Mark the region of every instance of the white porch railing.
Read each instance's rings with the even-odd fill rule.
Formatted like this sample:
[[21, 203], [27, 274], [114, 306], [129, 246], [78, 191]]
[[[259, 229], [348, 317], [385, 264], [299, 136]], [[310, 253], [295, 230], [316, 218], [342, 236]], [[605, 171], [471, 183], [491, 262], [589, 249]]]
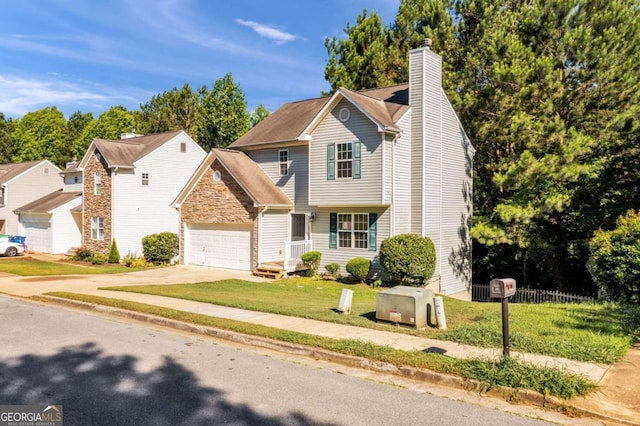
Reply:
[[285, 242], [284, 263], [284, 268], [286, 272], [291, 272], [296, 270], [303, 254], [312, 250], [312, 240], [302, 240], [304, 241]]

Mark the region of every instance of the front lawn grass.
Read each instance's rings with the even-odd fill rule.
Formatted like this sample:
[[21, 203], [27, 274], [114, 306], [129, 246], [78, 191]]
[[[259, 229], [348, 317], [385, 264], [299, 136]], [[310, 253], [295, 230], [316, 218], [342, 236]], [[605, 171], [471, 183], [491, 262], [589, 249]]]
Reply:
[[101, 274], [109, 274], [127, 272], [131, 272], [135, 270], [122, 265], [95, 265], [88, 263], [81, 265], [63, 262], [51, 262], [43, 261], [30, 257], [21, 257], [17, 258], [5, 259], [0, 260], [0, 272], [4, 272], [24, 276], [68, 275]]
[[[190, 284], [111, 287], [105, 289], [159, 295], [246, 309], [300, 317], [410, 334], [483, 347], [502, 347], [501, 304], [469, 302], [446, 298], [444, 303], [448, 330], [442, 331], [430, 328], [423, 330], [406, 329], [375, 322], [375, 301], [378, 290], [364, 285], [345, 285], [337, 282], [303, 278], [292, 278], [282, 280], [258, 283], [240, 280], [228, 280]], [[544, 304], [536, 305], [511, 303], [509, 307], [510, 319], [511, 350], [516, 351], [562, 357], [580, 361], [610, 364], [619, 361], [640, 335], [640, 307], [626, 306], [611, 304]], [[344, 315], [335, 311], [343, 287], [354, 291], [351, 315]]]
[[569, 399], [575, 396], [584, 395], [595, 388], [595, 384], [584, 377], [551, 368], [540, 367], [511, 358], [495, 361], [450, 358], [439, 354], [416, 351], [404, 351], [355, 340], [334, 339], [237, 321], [159, 307], [151, 305], [89, 295], [61, 292], [53, 292], [48, 295], [140, 312], [181, 321], [202, 325], [303, 345], [320, 348], [343, 354], [361, 357], [398, 366], [408, 366], [427, 369], [437, 372], [454, 375], [481, 382], [483, 390], [496, 386], [504, 386], [516, 389], [530, 389], [544, 394]]

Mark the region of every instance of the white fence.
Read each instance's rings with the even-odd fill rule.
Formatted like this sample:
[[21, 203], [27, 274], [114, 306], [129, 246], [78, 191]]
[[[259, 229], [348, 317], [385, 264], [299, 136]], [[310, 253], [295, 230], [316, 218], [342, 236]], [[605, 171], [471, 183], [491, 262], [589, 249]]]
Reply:
[[302, 240], [304, 241], [285, 242], [285, 249], [284, 268], [286, 272], [291, 272], [296, 270], [298, 266], [301, 261], [301, 255], [307, 252], [312, 251], [312, 240]]
[[[509, 299], [510, 302], [519, 303], [543, 303], [547, 302], [560, 303], [569, 303], [576, 302], [595, 301], [596, 299], [592, 297], [582, 296], [556, 291], [544, 290], [539, 290], [524, 288], [516, 288], [516, 294]], [[498, 301], [501, 299], [490, 298], [489, 284], [472, 284], [472, 301]]]

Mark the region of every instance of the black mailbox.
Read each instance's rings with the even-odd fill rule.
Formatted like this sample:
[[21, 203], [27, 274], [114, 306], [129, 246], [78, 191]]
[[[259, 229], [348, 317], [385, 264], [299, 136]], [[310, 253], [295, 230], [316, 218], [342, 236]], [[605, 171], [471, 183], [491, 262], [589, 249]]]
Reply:
[[516, 283], [515, 279], [509, 278], [505, 278], [501, 279], [495, 279], [491, 280], [489, 287], [490, 287], [490, 298], [501, 298], [503, 299], [515, 295], [516, 291]]

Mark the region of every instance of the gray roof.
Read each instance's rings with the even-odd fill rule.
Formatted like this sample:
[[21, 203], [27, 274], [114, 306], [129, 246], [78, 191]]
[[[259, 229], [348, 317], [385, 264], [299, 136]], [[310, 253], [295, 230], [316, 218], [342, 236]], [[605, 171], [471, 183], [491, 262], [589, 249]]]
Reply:
[[15, 210], [13, 212], [17, 214], [24, 213], [51, 213], [51, 211], [82, 195], [82, 192], [64, 192], [61, 188], [60, 190], [50, 193]]
[[31, 161], [20, 163], [0, 164], [0, 185], [8, 182], [17, 176], [23, 173], [41, 163], [47, 160], [34, 160], [36, 161]]
[[[282, 142], [290, 142], [298, 140], [302, 134], [332, 98], [328, 96], [320, 98], [288, 103], [278, 109], [240, 138], [230, 145], [230, 148], [242, 149], [242, 148]], [[342, 88], [338, 89], [381, 125], [388, 128], [396, 128], [398, 121], [408, 109], [408, 83], [382, 88], [369, 89], [357, 92]]]
[[117, 140], [94, 139], [93, 142], [110, 167], [133, 167], [135, 162], [164, 144], [182, 132], [182, 130]]

